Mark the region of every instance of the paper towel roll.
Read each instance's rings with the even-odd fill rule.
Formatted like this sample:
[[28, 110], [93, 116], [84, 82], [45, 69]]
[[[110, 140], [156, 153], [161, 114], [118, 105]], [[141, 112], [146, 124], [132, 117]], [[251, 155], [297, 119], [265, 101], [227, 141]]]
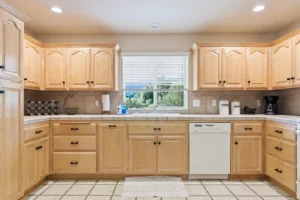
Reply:
[[110, 110], [110, 95], [108, 94], [103, 94], [102, 97], [102, 102], [103, 108], [101, 109], [105, 112], [109, 112]]

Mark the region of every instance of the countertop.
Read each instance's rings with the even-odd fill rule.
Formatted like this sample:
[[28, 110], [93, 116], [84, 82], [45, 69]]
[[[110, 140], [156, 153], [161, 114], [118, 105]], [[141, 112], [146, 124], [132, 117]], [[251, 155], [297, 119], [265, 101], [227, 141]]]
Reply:
[[24, 124], [31, 124], [45, 121], [54, 120], [83, 120], [87, 121], [100, 120], [155, 120], [187, 120], [192, 121], [199, 120], [207, 120], [211, 121], [228, 120], [267, 120], [285, 123], [293, 124], [297, 124], [297, 122], [300, 122], [300, 116], [284, 115], [264, 115], [260, 114], [256, 115], [215, 115], [181, 114], [154, 114], [140, 114], [118, 115], [111, 114], [105, 115], [69, 115], [35, 116], [24, 116]]

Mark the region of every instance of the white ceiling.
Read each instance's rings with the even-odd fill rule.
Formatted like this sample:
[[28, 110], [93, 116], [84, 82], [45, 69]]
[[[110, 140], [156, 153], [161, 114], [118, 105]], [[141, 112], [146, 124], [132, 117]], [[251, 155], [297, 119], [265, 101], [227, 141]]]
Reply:
[[[277, 32], [288, 25], [300, 19], [300, 0], [2, 0], [22, 12], [32, 20], [26, 23], [26, 28], [38, 34], [85, 34], [108, 33], [189, 33], [212, 32], [256, 33], [267, 32]], [[252, 11], [253, 7], [259, 4], [263, 4], [267, 7], [264, 11], [257, 13]], [[59, 6], [64, 10], [63, 14], [56, 14], [49, 9], [53, 6]], [[152, 29], [149, 25], [149, 23], [160, 23], [159, 29]]]

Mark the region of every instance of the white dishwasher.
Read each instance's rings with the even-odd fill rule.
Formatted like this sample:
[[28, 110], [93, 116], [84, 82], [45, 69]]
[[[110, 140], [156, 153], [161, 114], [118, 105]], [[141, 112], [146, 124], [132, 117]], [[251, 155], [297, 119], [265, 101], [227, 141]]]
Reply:
[[231, 123], [190, 123], [189, 126], [189, 174], [188, 179], [228, 179], [228, 174], [230, 174], [230, 143]]

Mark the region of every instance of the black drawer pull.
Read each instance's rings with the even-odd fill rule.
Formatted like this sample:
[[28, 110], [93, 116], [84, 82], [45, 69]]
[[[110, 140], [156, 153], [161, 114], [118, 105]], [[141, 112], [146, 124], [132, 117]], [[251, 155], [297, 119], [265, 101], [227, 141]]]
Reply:
[[40, 146], [40, 149], [44, 148], [42, 147], [44, 146]]
[[245, 130], [252, 130], [252, 128], [249, 128], [245, 127]]
[[274, 168], [275, 171], [279, 173], [283, 173], [283, 171], [276, 168], [275, 170]]
[[282, 131], [278, 131], [279, 134], [282, 134]]
[[80, 130], [77, 128], [71, 128], [72, 131], [76, 130]]
[[109, 125], [109, 128], [116, 128], [116, 125]]
[[283, 149], [279, 147], [275, 147], [276, 150], [282, 151]]
[[161, 130], [161, 128], [154, 128], [154, 131]]
[[71, 142], [71, 144], [79, 144], [79, 142]]
[[76, 162], [72, 162], [69, 164], [76, 165], [78, 164], [77, 160]]
[[40, 148], [41, 147], [36, 147], [36, 150], [39, 150]]

